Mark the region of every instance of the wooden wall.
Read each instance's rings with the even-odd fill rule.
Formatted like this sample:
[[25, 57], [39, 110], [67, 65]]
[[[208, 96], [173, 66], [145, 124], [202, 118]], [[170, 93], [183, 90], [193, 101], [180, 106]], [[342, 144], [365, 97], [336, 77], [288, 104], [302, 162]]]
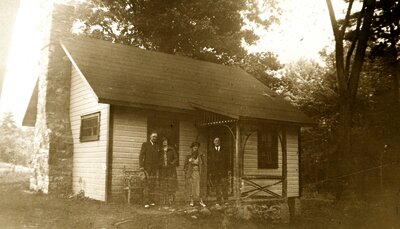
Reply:
[[[148, 112], [122, 107], [115, 107], [113, 110], [113, 116], [112, 167], [112, 175], [111, 188], [112, 198], [116, 200], [123, 198], [123, 170], [124, 166], [130, 169], [139, 169], [139, 155], [141, 146], [147, 139], [147, 120]], [[164, 114], [161, 112], [156, 115], [163, 117], [171, 117], [179, 120], [179, 157], [180, 162], [177, 168], [179, 190], [176, 192], [176, 200], [184, 200], [185, 196], [184, 162], [187, 155], [190, 149], [190, 144], [194, 141], [198, 140], [201, 144], [200, 150], [206, 155], [206, 142], [205, 138], [202, 138], [194, 125], [194, 119], [187, 116], [182, 115]]]
[[123, 198], [123, 170], [124, 166], [129, 169], [139, 169], [139, 155], [142, 143], [147, 140], [147, 120], [146, 116], [131, 109], [126, 109], [119, 107], [113, 107], [112, 147], [111, 184], [111, 191], [112, 199], [119, 199]]
[[[106, 181], [106, 159], [108, 142], [109, 104], [99, 104], [89, 86], [77, 70], [72, 66], [71, 81], [70, 112], [71, 127], [73, 136], [73, 191], [75, 194], [83, 190], [86, 196], [93, 199], [105, 201], [106, 197], [105, 187]], [[100, 137], [98, 141], [80, 142], [80, 132], [81, 116], [97, 112], [101, 111], [100, 118]]]
[[299, 133], [297, 128], [293, 127], [294, 128], [287, 128], [287, 179], [288, 197], [297, 197], [300, 195], [299, 168], [299, 150], [298, 135]]
[[[287, 128], [287, 173], [288, 179], [287, 183], [288, 191], [288, 197], [295, 197], [299, 196], [299, 181], [298, 148], [298, 133], [296, 128]], [[275, 175], [279, 176], [282, 175], [282, 149], [280, 141], [278, 144], [278, 169], [257, 169], [257, 132], [254, 132], [249, 138], [246, 144], [244, 152], [244, 161], [243, 170], [244, 176], [267, 175]], [[267, 179], [254, 179], [259, 185], [263, 186], [271, 184], [276, 182], [279, 180]], [[271, 187], [270, 190], [280, 195], [282, 194], [282, 184], [280, 183]], [[253, 188], [248, 185], [243, 186], [243, 191], [247, 191]], [[268, 195], [264, 192], [259, 192], [258, 196]]]

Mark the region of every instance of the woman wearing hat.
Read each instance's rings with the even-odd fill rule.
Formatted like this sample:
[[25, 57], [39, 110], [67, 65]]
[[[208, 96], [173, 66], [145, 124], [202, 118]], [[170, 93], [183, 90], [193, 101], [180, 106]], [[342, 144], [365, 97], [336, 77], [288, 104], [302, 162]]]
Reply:
[[207, 206], [204, 204], [200, 194], [200, 181], [201, 175], [204, 170], [204, 159], [203, 154], [199, 152], [200, 143], [194, 141], [191, 145], [191, 150], [187, 156], [186, 158], [184, 167], [185, 171], [185, 177], [187, 181], [189, 194], [190, 196], [190, 206], [194, 206], [194, 200], [198, 200], [200, 205], [203, 207]]

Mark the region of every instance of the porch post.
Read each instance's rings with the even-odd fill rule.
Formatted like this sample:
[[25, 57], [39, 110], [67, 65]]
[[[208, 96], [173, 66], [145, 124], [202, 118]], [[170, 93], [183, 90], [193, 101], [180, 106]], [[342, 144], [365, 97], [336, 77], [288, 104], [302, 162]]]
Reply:
[[239, 121], [237, 121], [236, 124], [235, 144], [235, 148], [234, 167], [234, 196], [236, 201], [236, 205], [239, 206], [240, 206], [241, 202], [241, 193], [240, 189], [241, 183], [241, 174], [240, 170], [241, 166], [240, 153], [240, 135], [241, 137], [240, 130]]
[[285, 200], [287, 197], [287, 143], [286, 128], [284, 127], [282, 127], [282, 166], [282, 196]]

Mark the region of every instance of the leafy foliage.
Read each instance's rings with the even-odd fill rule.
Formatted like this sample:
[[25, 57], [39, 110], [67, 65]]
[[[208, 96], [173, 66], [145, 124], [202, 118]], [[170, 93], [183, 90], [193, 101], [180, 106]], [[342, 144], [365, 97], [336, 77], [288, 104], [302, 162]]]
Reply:
[[280, 81], [281, 85], [276, 89], [288, 100], [300, 109], [306, 114], [316, 120], [318, 124], [311, 128], [302, 129], [302, 155], [302, 181], [306, 183], [314, 182], [325, 178], [328, 174], [330, 167], [327, 163], [332, 159], [332, 156], [337, 148], [337, 136], [335, 131], [338, 124], [339, 105], [337, 88], [335, 78], [334, 66], [332, 64], [333, 54], [322, 53], [327, 65], [323, 66], [316, 62], [311, 60], [301, 59], [296, 62], [287, 64], [280, 73], [282, 77]]
[[[399, 92], [398, 94], [399, 65], [397, 59], [397, 50], [399, 15], [399, 0], [369, 0], [361, 1], [361, 8], [355, 12], [353, 6], [356, 0], [346, 0], [347, 6], [347, 11], [344, 19], [337, 20], [331, 1], [326, 0], [335, 40], [335, 71], [339, 97], [338, 150], [337, 148], [336, 175], [350, 174], [356, 168], [363, 168], [376, 164], [377, 160], [376, 154], [381, 155], [382, 149], [380, 141], [388, 137], [387, 131], [382, 131], [379, 126], [383, 127], [389, 124], [387, 117], [395, 117], [392, 115], [370, 115], [382, 112], [394, 114], [398, 108]], [[367, 62], [365, 57], [369, 54], [380, 57], [379, 62], [384, 63], [388, 53], [392, 53], [391, 60], [381, 67], [381, 74], [373, 74], [379, 67], [371, 61]], [[344, 187], [349, 187], [345, 183], [354, 184], [350, 178], [336, 183], [337, 198]], [[365, 148], [373, 142], [377, 147]], [[388, 106], [381, 106], [382, 102], [392, 104]], [[361, 144], [365, 138], [369, 144]], [[388, 67], [391, 71], [382, 71]], [[394, 68], [387, 64], [392, 63]], [[369, 67], [373, 71], [367, 71]], [[382, 163], [382, 155], [379, 161]]]
[[[344, 160], [351, 161], [351, 165], [343, 175], [349, 175], [356, 171], [377, 167], [381, 164], [393, 163], [399, 160], [398, 152], [399, 148], [400, 128], [399, 106], [393, 106], [391, 91], [392, 91], [390, 71], [386, 70], [376, 63], [377, 60], [365, 62], [363, 71], [361, 72], [357, 98], [353, 106], [351, 154], [347, 154], [340, 158], [337, 153], [339, 145], [340, 103], [336, 80], [336, 71], [334, 63], [335, 58], [334, 53], [328, 53], [324, 51], [320, 53], [325, 61], [324, 67], [311, 60], [300, 60], [295, 63], [286, 64], [282, 72], [281, 84], [278, 89], [285, 97], [311, 117], [319, 122], [315, 127], [303, 129], [302, 134], [301, 147], [302, 151], [301, 155], [303, 188], [321, 191], [323, 190], [333, 193], [338, 180], [347, 180], [343, 178], [351, 178], [352, 190], [361, 195], [365, 195], [379, 188], [379, 182], [380, 178], [379, 169], [370, 170], [339, 179], [329, 179], [337, 176], [337, 164]], [[387, 183], [397, 184], [389, 172], [387, 172], [384, 178]], [[393, 167], [387, 167], [386, 171], [392, 171]]]
[[85, 34], [94, 37], [153, 50], [169, 53], [182, 55], [213, 62], [228, 64], [238, 62], [247, 54], [242, 46], [243, 42], [253, 44], [258, 38], [250, 29], [244, 29], [245, 22], [250, 23], [255, 26], [260, 26], [266, 28], [272, 23], [277, 22], [277, 17], [272, 14], [266, 19], [259, 18], [260, 7], [269, 8], [273, 11], [277, 8], [275, 0], [265, 1], [262, 6], [257, 0], [173, 0], [169, 1], [159, 0], [119, 0], [113, 1], [89, 0], [80, 6], [78, 16], [84, 24], [83, 30]]
[[386, 53], [392, 55], [396, 61], [397, 60], [400, 47], [400, 42], [399, 44], [400, 36], [400, 0], [382, 0], [377, 2], [377, 4], [372, 24], [372, 30], [373, 34], [371, 37], [371, 42], [372, 50], [371, 54], [381, 56]]
[[335, 82], [334, 76], [329, 68], [323, 67], [315, 61], [301, 59], [295, 63], [291, 63], [285, 66], [283, 70], [284, 77], [282, 79], [283, 83], [282, 88], [287, 99], [300, 108], [310, 116], [320, 118], [326, 117], [326, 114], [331, 114], [337, 112], [337, 100], [338, 94]]
[[5, 113], [3, 118], [0, 123], [0, 160], [11, 163], [16, 164], [27, 165], [29, 162], [31, 154], [33, 151], [33, 130], [29, 129], [23, 130], [16, 126], [13, 117], [12, 113]]
[[237, 65], [252, 75], [260, 81], [271, 88], [276, 88], [281, 84], [280, 80], [276, 77], [279, 71], [283, 66], [277, 59], [275, 54], [268, 52], [263, 53], [257, 53], [247, 54]]

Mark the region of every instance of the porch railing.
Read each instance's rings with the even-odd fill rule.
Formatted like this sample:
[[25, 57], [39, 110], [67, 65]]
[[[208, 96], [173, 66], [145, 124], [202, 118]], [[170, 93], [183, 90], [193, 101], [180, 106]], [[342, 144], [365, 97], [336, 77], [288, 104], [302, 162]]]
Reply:
[[[263, 175], [248, 175], [246, 176], [242, 176], [242, 187], [243, 189], [245, 185], [251, 186], [250, 190], [245, 191], [241, 192], [241, 198], [244, 199], [249, 199], [256, 196], [257, 194], [262, 193], [267, 194], [267, 196], [269, 196], [273, 198], [279, 198], [283, 197], [283, 193], [279, 194], [271, 190], [271, 188], [279, 184], [283, 184], [284, 181], [283, 176]], [[276, 180], [273, 183], [265, 185], [261, 185], [254, 180]]]

